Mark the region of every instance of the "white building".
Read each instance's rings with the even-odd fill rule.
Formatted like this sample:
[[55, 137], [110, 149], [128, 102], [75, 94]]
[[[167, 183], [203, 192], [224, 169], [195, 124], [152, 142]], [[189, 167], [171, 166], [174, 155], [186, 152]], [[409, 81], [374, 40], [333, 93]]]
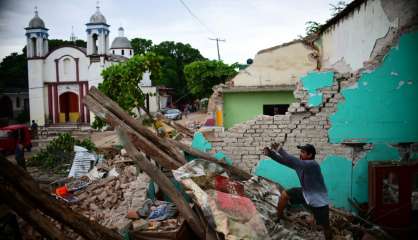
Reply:
[[91, 86], [96, 86], [103, 81], [101, 74], [102, 70], [113, 64], [126, 60], [134, 54], [129, 40], [123, 36], [123, 28], [119, 28], [119, 37], [115, 38], [109, 50], [109, 27], [104, 16], [97, 6], [97, 11], [91, 16], [90, 21], [86, 24], [87, 42], [87, 49], [70, 45], [57, 48], [50, 51], [48, 48], [48, 30], [45, 26], [44, 21], [38, 16], [38, 12], [35, 10], [35, 16], [31, 19], [26, 29], [28, 68], [29, 94], [30, 119], [35, 121], [39, 124], [80, 123], [89, 124], [93, 116], [82, 102], [82, 99], [86, 94]]

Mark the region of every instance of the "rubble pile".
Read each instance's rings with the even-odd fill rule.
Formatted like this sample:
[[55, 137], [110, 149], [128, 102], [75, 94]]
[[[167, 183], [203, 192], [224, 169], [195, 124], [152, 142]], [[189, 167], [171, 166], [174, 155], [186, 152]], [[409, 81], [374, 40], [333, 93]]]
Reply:
[[74, 193], [79, 201], [71, 207], [85, 216], [107, 227], [119, 229], [130, 223], [126, 216], [128, 209], [141, 207], [146, 198], [146, 190], [149, 182], [149, 178], [146, 174], [138, 172], [136, 166], [131, 164], [134, 162], [126, 156], [116, 155], [116, 156], [100, 163], [96, 167], [99, 172], [104, 170], [108, 171], [108, 175], [113, 171], [117, 171], [117, 176], [108, 176], [93, 183], [86, 188]]

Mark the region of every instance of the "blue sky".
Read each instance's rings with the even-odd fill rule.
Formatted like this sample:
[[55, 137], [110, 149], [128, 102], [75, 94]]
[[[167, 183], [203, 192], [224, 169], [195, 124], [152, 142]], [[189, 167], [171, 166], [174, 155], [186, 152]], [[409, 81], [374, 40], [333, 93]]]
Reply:
[[[305, 22], [312, 21], [324, 22], [331, 17], [330, 4], [339, 0], [295, 0], [291, 1], [277, 0], [182, 0], [206, 27], [192, 17], [179, 0], [103, 0], [98, 3], [102, 12], [111, 26], [111, 40], [117, 36], [117, 28], [122, 25], [125, 29], [125, 35], [129, 38], [139, 37], [150, 39], [155, 43], [167, 40], [188, 43], [201, 51], [202, 55], [210, 59], [217, 59], [216, 43], [207, 39], [217, 37], [227, 40], [220, 44], [221, 57], [226, 63], [243, 62], [252, 57], [260, 50], [293, 40], [304, 33]], [[96, 9], [96, 0], [0, 0], [0, 60], [12, 52], [20, 52], [26, 42], [24, 29], [34, 14], [34, 6], [38, 6], [39, 15], [44, 21], [49, 31], [50, 38], [69, 39], [73, 25], [75, 35], [80, 39], [86, 40], [85, 25]]]

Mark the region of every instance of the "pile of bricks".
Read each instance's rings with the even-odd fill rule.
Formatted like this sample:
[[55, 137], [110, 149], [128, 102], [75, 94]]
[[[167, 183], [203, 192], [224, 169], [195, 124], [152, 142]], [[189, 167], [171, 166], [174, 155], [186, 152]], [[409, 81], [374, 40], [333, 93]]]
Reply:
[[[139, 173], [134, 165], [126, 165], [123, 167], [118, 167], [119, 176], [115, 177], [108, 177], [100, 180], [81, 191], [75, 195], [79, 198], [79, 202], [71, 207], [93, 221], [96, 221], [107, 227], [120, 230], [131, 222], [126, 217], [129, 208], [137, 208], [142, 207], [143, 203], [146, 199], [146, 194], [149, 181], [149, 177], [143, 173]], [[116, 161], [120, 161], [121, 157], [115, 157]]]

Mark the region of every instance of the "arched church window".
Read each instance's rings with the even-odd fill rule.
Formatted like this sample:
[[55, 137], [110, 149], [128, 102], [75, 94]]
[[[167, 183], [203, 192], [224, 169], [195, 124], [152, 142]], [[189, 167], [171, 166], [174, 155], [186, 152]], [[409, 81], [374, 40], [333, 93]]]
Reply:
[[122, 48], [121, 53], [123, 56], [124, 54], [124, 50]]
[[93, 54], [97, 54], [98, 52], [98, 48], [97, 44], [98, 36], [97, 34], [93, 34], [92, 36], [93, 40], [92, 38], [93, 42], [92, 40], [93, 48]]
[[16, 108], [20, 108], [20, 98], [18, 97], [16, 97]]
[[43, 39], [43, 52], [44, 50], [43, 54], [47, 54], [47, 53], [48, 49], [47, 51], [48, 47], [48, 40], [47, 39]]
[[37, 55], [37, 49], [36, 38], [32, 37], [34, 38], [31, 38], [32, 54], [33, 57], [36, 57]]
[[132, 50], [130, 50], [130, 56], [132, 56]]
[[115, 54], [115, 52], [116, 51], [112, 50], [112, 53]]
[[64, 74], [66, 75], [70, 73], [71, 61], [69, 58], [65, 58], [63, 61], [64, 69]]

